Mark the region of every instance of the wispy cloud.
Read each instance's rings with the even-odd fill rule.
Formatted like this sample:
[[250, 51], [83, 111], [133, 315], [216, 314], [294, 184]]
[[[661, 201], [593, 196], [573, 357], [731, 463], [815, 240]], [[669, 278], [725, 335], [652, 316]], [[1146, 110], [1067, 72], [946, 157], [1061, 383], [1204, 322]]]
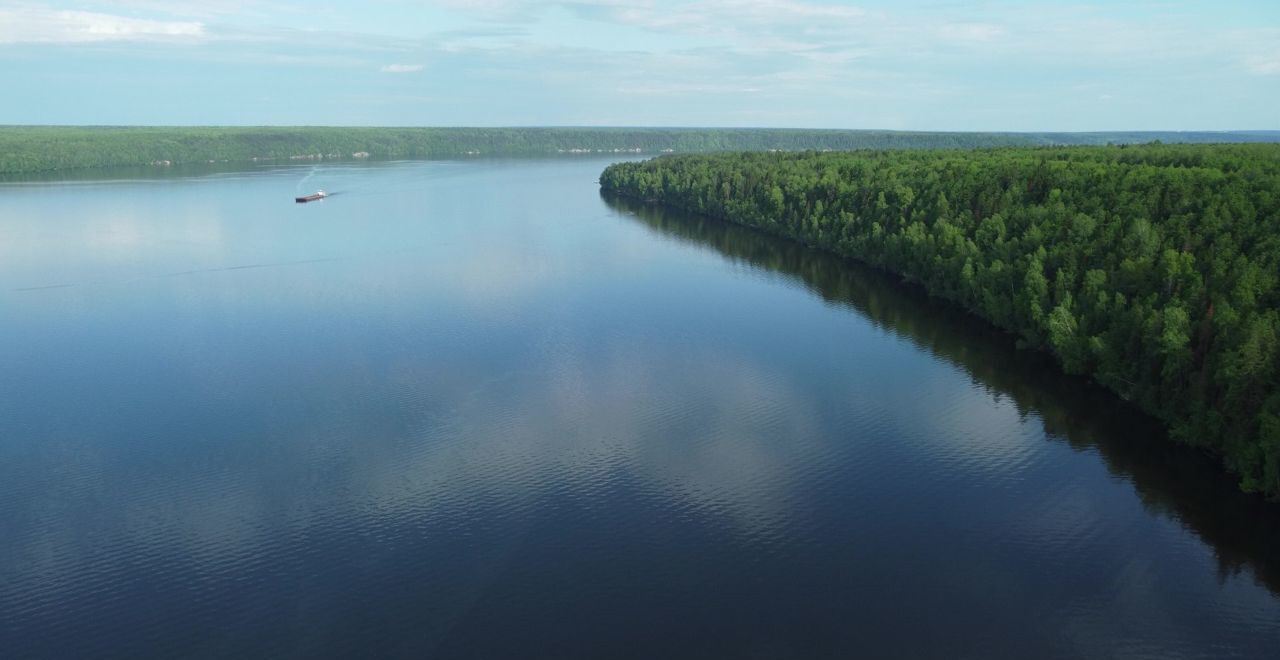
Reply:
[[997, 38], [1005, 34], [1006, 30], [998, 25], [987, 23], [975, 23], [961, 22], [957, 23], [944, 24], [938, 28], [938, 33], [942, 38], [960, 41], [987, 42]]
[[1251, 57], [1246, 60], [1246, 66], [1250, 72], [1259, 75], [1280, 75], [1280, 53], [1272, 56], [1257, 56]]
[[13, 9], [0, 9], [0, 44], [29, 43], [75, 43], [121, 41], [197, 41], [206, 38], [205, 24], [197, 21], [176, 21], [145, 19], [88, 11], [55, 10], [32, 6]]
[[754, 94], [762, 91], [761, 87], [741, 86], [736, 85], [687, 83], [683, 84], [623, 86], [618, 87], [616, 91], [623, 94], [644, 95], [708, 94]]
[[423, 70], [424, 65], [420, 64], [390, 64], [382, 66], [380, 72], [397, 74], [417, 72]]
[[[223, 67], [236, 88], [268, 85], [242, 73], [255, 66], [261, 80], [280, 67], [345, 68], [343, 97], [382, 98], [392, 73], [421, 84], [421, 93], [450, 103], [387, 105], [388, 121], [474, 121], [483, 116], [489, 123], [598, 123], [601, 116], [633, 124], [690, 123], [1002, 129], [1204, 126], [1205, 117], [1222, 117], [1223, 125], [1272, 125], [1266, 111], [1279, 97], [1259, 81], [1280, 74], [1280, 17], [1273, 10], [1182, 2], [1154, 6], [1143, 0], [963, 4], [929, 0], [848, 4], [841, 0], [441, 0], [415, 4], [398, 0], [330, 0], [302, 5], [296, 0], [0, 0], [0, 48], [0, 55], [22, 53], [22, 44], [51, 44], [59, 47], [30, 49], [53, 61], [107, 54], [152, 62], [177, 56], [196, 66]], [[1098, 103], [1121, 88], [1126, 105]], [[312, 91], [310, 108], [337, 86]], [[518, 93], [525, 103], [497, 103]]]
[[722, 28], [741, 29], [746, 26], [765, 27], [785, 27], [800, 22], [815, 28], [820, 26], [820, 21], [834, 21], [845, 22], [863, 20], [869, 15], [867, 11], [857, 7], [790, 0], [706, 0], [702, 2], [683, 3], [673, 6], [665, 3], [637, 2], [572, 3], [580, 11], [592, 9], [617, 21], [654, 29], [717, 30]]

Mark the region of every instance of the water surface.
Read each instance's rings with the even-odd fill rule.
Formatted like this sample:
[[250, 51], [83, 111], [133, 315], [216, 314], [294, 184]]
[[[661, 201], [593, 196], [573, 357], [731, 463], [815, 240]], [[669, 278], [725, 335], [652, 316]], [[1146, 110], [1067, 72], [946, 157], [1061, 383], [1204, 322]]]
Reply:
[[[1150, 421], [972, 319], [874, 272], [744, 229], [600, 197], [594, 180], [607, 161], [582, 159], [329, 165], [77, 182], [0, 183], [0, 645], [6, 657], [817, 657], [1268, 657], [1280, 644], [1280, 513], [1235, 491], [1206, 458], [1168, 446]], [[337, 194], [323, 202], [297, 206], [292, 197], [321, 187]]]

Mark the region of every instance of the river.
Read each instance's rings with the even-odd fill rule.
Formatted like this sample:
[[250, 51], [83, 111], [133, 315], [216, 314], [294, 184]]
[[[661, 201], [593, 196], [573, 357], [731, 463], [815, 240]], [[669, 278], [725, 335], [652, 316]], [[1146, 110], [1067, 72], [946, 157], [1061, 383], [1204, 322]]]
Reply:
[[[265, 166], [246, 171], [163, 170], [0, 183], [0, 646], [5, 657], [1053, 657], [1266, 658], [1280, 649], [1280, 509], [1237, 491], [1210, 458], [1170, 445], [1154, 422], [971, 317], [875, 271], [749, 230], [600, 195], [594, 181], [609, 159], [577, 158]], [[320, 203], [294, 204], [294, 196], [322, 188], [334, 194]]]

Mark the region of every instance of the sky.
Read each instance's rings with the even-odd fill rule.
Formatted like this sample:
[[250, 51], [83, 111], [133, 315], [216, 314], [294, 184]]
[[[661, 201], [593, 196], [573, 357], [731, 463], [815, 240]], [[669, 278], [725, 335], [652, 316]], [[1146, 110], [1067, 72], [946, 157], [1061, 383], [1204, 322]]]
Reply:
[[784, 0], [370, 0], [350, 1], [135, 0], [56, 2], [0, 0], [0, 124], [522, 126], [746, 126], [980, 131], [1223, 130], [1280, 129], [1280, 0], [1051, 2], [1031, 0], [997, 2]]

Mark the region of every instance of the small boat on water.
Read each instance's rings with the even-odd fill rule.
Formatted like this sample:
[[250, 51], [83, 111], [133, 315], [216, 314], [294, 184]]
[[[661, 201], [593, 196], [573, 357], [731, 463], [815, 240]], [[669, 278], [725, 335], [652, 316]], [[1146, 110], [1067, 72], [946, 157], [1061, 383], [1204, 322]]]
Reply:
[[323, 199], [328, 196], [322, 189], [316, 192], [308, 195], [296, 197], [295, 200], [296, 203], [306, 203]]

